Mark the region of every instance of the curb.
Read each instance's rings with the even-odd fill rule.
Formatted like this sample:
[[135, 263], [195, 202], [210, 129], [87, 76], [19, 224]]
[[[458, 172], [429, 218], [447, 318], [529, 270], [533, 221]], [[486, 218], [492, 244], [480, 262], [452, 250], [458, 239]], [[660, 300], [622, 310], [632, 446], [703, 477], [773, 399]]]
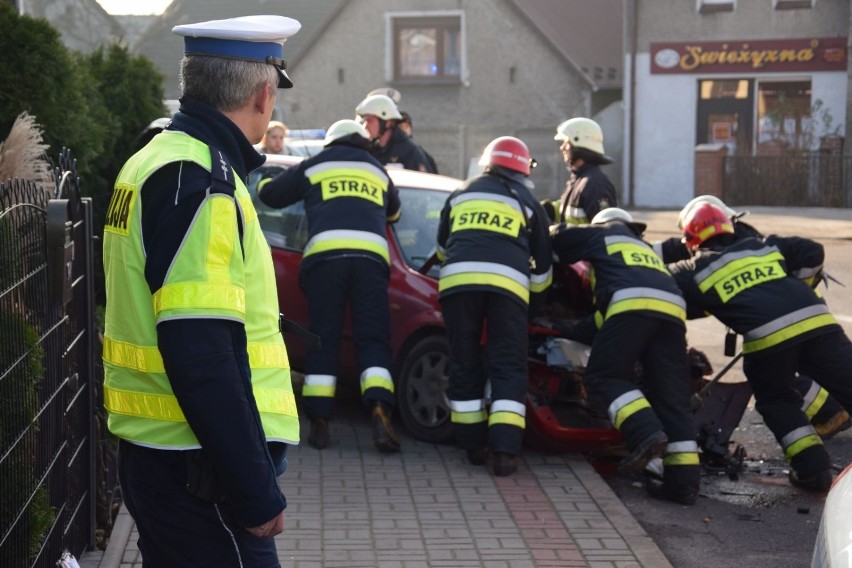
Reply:
[[100, 562], [97, 568], [119, 568], [122, 562], [134, 523], [132, 518], [123, 503], [122, 504], [113, 527], [107, 547], [103, 554]]

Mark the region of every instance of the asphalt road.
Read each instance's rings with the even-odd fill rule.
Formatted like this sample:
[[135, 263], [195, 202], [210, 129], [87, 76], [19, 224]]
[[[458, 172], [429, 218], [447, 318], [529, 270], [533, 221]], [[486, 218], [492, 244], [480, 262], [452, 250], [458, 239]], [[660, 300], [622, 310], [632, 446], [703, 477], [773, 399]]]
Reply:
[[[696, 505], [689, 507], [649, 499], [640, 478], [606, 477], [609, 484], [638, 521], [657, 544], [675, 568], [699, 568], [752, 567], [797, 568], [809, 566], [826, 496], [800, 491], [789, 485], [782, 451], [753, 407], [753, 399], [731, 439], [746, 451], [745, 469], [732, 481], [727, 475], [709, 473], [703, 477], [701, 495]], [[826, 270], [849, 287], [844, 288], [832, 282], [823, 292], [833, 313], [852, 337], [852, 210], [818, 209], [801, 210], [752, 207], [748, 221], [764, 232], [813, 238], [826, 246]], [[688, 322], [689, 344], [704, 351], [716, 370], [721, 369], [728, 360], [722, 353], [723, 326], [711, 319]], [[636, 220], [648, 223], [646, 238], [650, 240], [666, 238], [674, 233], [677, 213], [633, 211]], [[852, 430], [846, 430], [825, 443], [837, 470], [852, 462]], [[744, 381], [739, 362], [723, 377], [725, 382]]]

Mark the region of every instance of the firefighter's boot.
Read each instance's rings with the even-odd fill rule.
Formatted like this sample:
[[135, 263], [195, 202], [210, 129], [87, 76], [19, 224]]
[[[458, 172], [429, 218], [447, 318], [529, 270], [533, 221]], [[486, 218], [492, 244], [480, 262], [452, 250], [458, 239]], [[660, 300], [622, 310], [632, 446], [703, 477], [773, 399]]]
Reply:
[[662, 483], [657, 479], [649, 478], [646, 484], [647, 491], [654, 498], [670, 501], [684, 505], [694, 505], [699, 494], [701, 471], [700, 465], [668, 465], [663, 468]]
[[327, 418], [316, 418], [311, 420], [308, 442], [311, 447], [321, 450], [327, 448], [330, 443], [330, 439], [329, 424]]
[[372, 411], [371, 422], [373, 441], [375, 446], [380, 452], [387, 453], [394, 453], [400, 450], [400, 441], [394, 430], [391, 420], [392, 408], [386, 403], [378, 401], [373, 404]]
[[618, 465], [618, 472], [622, 474], [629, 474], [641, 472], [644, 469], [648, 462], [655, 458], [660, 457], [664, 454], [667, 445], [668, 439], [665, 433], [660, 430], [648, 435], [633, 448], [630, 452]]
[[508, 476], [514, 474], [518, 468], [518, 458], [510, 454], [502, 452], [494, 452], [492, 465], [495, 476], [500, 477]]
[[813, 475], [805, 477], [800, 477], [795, 470], [791, 470], [788, 477], [791, 484], [796, 487], [810, 491], [817, 492], [827, 492], [831, 487], [833, 479], [833, 475], [831, 469], [827, 469], [818, 472]]
[[820, 415], [815, 416], [812, 424], [815, 430], [824, 441], [830, 439], [840, 432], [847, 430], [852, 426], [852, 420], [846, 410], [841, 408], [825, 420], [820, 422], [816, 422]]

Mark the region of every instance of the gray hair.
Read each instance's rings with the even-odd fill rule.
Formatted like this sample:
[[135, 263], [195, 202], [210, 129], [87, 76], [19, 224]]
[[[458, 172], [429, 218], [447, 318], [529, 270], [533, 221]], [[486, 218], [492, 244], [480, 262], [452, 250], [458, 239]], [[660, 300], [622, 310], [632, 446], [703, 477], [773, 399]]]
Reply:
[[180, 67], [180, 85], [182, 94], [209, 105], [221, 111], [228, 112], [244, 107], [260, 86], [268, 84], [277, 89], [279, 76], [274, 66], [265, 63], [198, 55], [192, 55], [183, 57]]

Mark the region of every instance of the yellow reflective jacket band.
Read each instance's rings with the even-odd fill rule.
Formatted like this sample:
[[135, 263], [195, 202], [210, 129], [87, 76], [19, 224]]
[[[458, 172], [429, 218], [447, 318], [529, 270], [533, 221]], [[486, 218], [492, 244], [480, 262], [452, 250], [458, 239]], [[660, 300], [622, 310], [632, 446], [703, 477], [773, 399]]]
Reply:
[[517, 296], [527, 304], [529, 300], [529, 284], [530, 280], [528, 276], [509, 266], [490, 262], [464, 261], [441, 266], [439, 280], [439, 293], [452, 288], [462, 286], [487, 286], [506, 290]]
[[189, 283], [167, 284], [160, 288], [153, 296], [154, 310], [158, 317], [162, 312], [185, 309], [189, 310], [197, 308], [204, 309], [213, 309], [231, 312], [233, 316], [242, 320], [245, 315], [245, 292], [243, 288], [206, 282], [208, 283]]
[[832, 313], [827, 313], [828, 309], [824, 304], [818, 304], [791, 313], [743, 334], [743, 353], [752, 353], [775, 346], [795, 337], [822, 327], [838, 324]]
[[[104, 407], [112, 413], [173, 422], [187, 422], [175, 396], [168, 394], [158, 394], [119, 390], [104, 386]], [[258, 410], [264, 413], [278, 414], [293, 417], [298, 416], [295, 398], [292, 392], [282, 389], [259, 388], [253, 390]]]
[[121, 367], [133, 369], [147, 373], [165, 373], [164, 365], [158, 347], [144, 347], [114, 340], [106, 335], [103, 342], [102, 357], [105, 362]]
[[533, 293], [541, 293], [551, 286], [552, 282], [552, 267], [544, 274], [539, 275], [533, 274], [530, 277], [530, 283], [529, 290]]
[[381, 257], [389, 264], [390, 259], [387, 242], [384, 237], [366, 231], [348, 230], [330, 230], [319, 233], [310, 239], [304, 248], [303, 258], [316, 254], [332, 251], [343, 250], [361, 250], [373, 253]]

